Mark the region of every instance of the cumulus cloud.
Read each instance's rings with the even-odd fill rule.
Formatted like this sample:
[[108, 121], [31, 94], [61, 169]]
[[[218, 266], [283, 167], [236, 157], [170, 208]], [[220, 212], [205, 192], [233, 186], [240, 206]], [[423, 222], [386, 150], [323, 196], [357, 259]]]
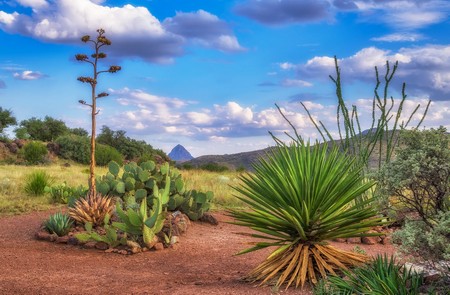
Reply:
[[15, 79], [24, 80], [36, 80], [41, 79], [46, 77], [48, 76], [39, 72], [29, 71], [31, 70], [26, 70], [19, 73], [20, 72], [16, 72], [12, 75]]
[[273, 25], [310, 22], [320, 21], [330, 17], [330, 6], [329, 1], [323, 0], [306, 0], [302, 1], [294, 0], [248, 0], [235, 6], [235, 11], [239, 14], [250, 18], [264, 24]]
[[[450, 45], [426, 45], [421, 47], [402, 48], [395, 52], [374, 47], [365, 48], [350, 56], [339, 59], [339, 65], [341, 68], [341, 73], [346, 81], [354, 81], [359, 80], [372, 82], [374, 79], [374, 67], [378, 66], [380, 74], [384, 73], [386, 61], [390, 61], [391, 68], [396, 60], [400, 63], [397, 71], [395, 80], [407, 83], [408, 92], [413, 91], [416, 97], [420, 95], [429, 97], [433, 100], [450, 100], [450, 70], [446, 65], [450, 64]], [[329, 56], [318, 56], [308, 60], [305, 64], [296, 65], [297, 70], [302, 77], [313, 79], [320, 79], [326, 77], [330, 74], [334, 74], [334, 58]]]
[[196, 12], [186, 13], [178, 11], [174, 17], [166, 18], [163, 23], [163, 25], [167, 31], [194, 41], [206, 46], [218, 49], [224, 51], [242, 51], [243, 49], [239, 44], [238, 40], [233, 34], [227, 23], [221, 20], [216, 16], [203, 10], [199, 10]]
[[[118, 56], [138, 57], [148, 61], [162, 63], [170, 62], [176, 57], [184, 53], [183, 46], [190, 40], [195, 40], [202, 45], [226, 51], [237, 51], [242, 50], [236, 38], [226, 24], [214, 15], [204, 11], [199, 11], [195, 13], [179, 13], [174, 17], [162, 23], [145, 7], [139, 7], [128, 4], [121, 7], [110, 7], [101, 5], [102, 1], [84, 0], [55, 0], [50, 4], [44, 0], [21, 0], [21, 5], [33, 8], [30, 14], [14, 12], [10, 14], [0, 10], [0, 29], [10, 33], [17, 33], [49, 42], [62, 43], [78, 43], [81, 36], [94, 33], [91, 28], [101, 28], [105, 29], [107, 37], [111, 38], [114, 44], [109, 51]], [[201, 25], [212, 26], [210, 30], [200, 31]]]

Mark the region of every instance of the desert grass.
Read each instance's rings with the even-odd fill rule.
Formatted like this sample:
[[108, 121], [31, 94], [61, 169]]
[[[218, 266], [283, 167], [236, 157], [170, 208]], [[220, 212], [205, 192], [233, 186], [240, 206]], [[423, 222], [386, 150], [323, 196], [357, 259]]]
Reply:
[[[26, 212], [46, 210], [52, 208], [62, 207], [65, 205], [57, 205], [53, 204], [48, 194], [41, 196], [33, 196], [26, 193], [25, 188], [26, 180], [27, 176], [36, 171], [44, 171], [49, 174], [53, 185], [61, 184], [65, 182], [70, 186], [88, 185], [89, 167], [86, 165], [72, 164], [68, 167], [62, 165], [62, 162], [57, 162], [51, 165], [26, 166], [18, 165], [0, 165], [0, 216], [21, 214]], [[201, 191], [212, 191], [215, 197], [212, 205], [212, 210], [222, 210], [228, 208], [236, 208], [245, 207], [245, 205], [233, 195], [234, 193], [231, 187], [239, 184], [238, 176], [239, 172], [212, 172], [200, 170], [192, 170], [188, 171], [181, 171], [187, 189], [195, 189]], [[107, 171], [107, 167], [97, 167], [97, 175], [104, 175]]]

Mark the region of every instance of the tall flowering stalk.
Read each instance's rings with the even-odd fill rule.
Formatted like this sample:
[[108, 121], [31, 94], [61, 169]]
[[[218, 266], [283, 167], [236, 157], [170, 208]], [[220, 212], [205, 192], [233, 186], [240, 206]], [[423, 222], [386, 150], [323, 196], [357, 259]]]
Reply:
[[97, 30], [98, 35], [95, 39], [91, 39], [90, 35], [86, 35], [81, 38], [81, 41], [85, 43], [91, 42], [95, 51], [89, 58], [86, 54], [76, 54], [75, 56], [76, 60], [91, 64], [93, 72], [92, 76], [82, 76], [77, 78], [77, 80], [83, 83], [88, 83], [91, 87], [91, 104], [83, 100], [79, 100], [79, 103], [91, 107], [91, 124], [92, 122], [91, 138], [90, 173], [89, 181], [90, 187], [90, 194], [94, 196], [96, 195], [95, 168], [96, 167], [95, 154], [96, 120], [96, 115], [100, 112], [97, 108], [97, 98], [105, 97], [109, 95], [109, 94], [105, 92], [97, 93], [96, 88], [98, 83], [97, 79], [100, 74], [106, 72], [111, 73], [115, 73], [121, 70], [121, 66], [112, 65], [106, 70], [98, 70], [98, 62], [99, 60], [107, 57], [106, 53], [100, 52], [101, 47], [111, 45], [111, 41], [105, 36], [104, 37], [105, 32], [102, 28]]

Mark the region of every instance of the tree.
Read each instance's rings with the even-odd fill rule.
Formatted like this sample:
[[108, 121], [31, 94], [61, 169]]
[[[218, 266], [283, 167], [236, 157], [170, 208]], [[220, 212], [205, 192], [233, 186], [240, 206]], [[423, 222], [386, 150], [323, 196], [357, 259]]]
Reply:
[[2, 109], [4, 108], [0, 107], [0, 133], [3, 133], [4, 129], [10, 126], [18, 124], [17, 123], [16, 119], [13, 115], [12, 111], [7, 109]]
[[20, 121], [20, 128], [15, 129], [16, 137], [19, 138], [27, 138], [35, 140], [44, 141], [48, 142], [53, 141], [57, 138], [67, 133], [69, 129], [63, 121], [55, 119], [47, 115], [43, 120], [33, 117], [27, 120]]
[[81, 128], [71, 128], [70, 130], [69, 128], [69, 133], [80, 136], [85, 137], [89, 136], [88, 135], [88, 133], [85, 129]]
[[409, 211], [415, 212], [429, 227], [433, 227], [439, 214], [447, 212], [450, 208], [450, 137], [443, 126], [439, 128], [421, 131], [405, 131], [402, 135], [402, 146], [398, 151], [396, 159], [385, 166], [379, 173], [379, 186], [382, 194], [390, 204], [390, 208], [396, 210], [405, 208]]
[[91, 88], [91, 104], [83, 100], [79, 100], [79, 103], [90, 107], [91, 111], [91, 140], [90, 163], [90, 176], [89, 180], [90, 186], [90, 193], [92, 196], [96, 195], [95, 168], [96, 164], [95, 157], [96, 117], [99, 112], [97, 108], [97, 98], [105, 97], [109, 95], [109, 94], [105, 92], [97, 93], [96, 89], [99, 75], [106, 72], [111, 73], [115, 73], [121, 70], [121, 66], [112, 65], [106, 70], [98, 70], [98, 64], [99, 60], [106, 58], [106, 54], [100, 51], [101, 47], [111, 45], [111, 41], [105, 36], [104, 37], [105, 31], [102, 29], [98, 29], [96, 39], [91, 39], [90, 35], [86, 35], [81, 38], [81, 41], [85, 43], [90, 42], [93, 44], [94, 52], [90, 58], [85, 54], [76, 54], [75, 58], [79, 61], [91, 64], [92, 68], [92, 76], [82, 76], [77, 78], [78, 81], [89, 84]]

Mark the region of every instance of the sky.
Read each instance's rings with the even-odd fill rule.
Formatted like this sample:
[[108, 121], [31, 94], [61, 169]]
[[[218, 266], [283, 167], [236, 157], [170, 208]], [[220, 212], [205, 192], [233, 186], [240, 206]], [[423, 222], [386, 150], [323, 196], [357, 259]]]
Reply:
[[96, 30], [102, 27], [113, 44], [102, 48], [108, 57], [102, 60], [101, 69], [108, 69], [110, 65], [120, 65], [123, 69], [116, 74], [102, 73], [98, 81], [98, 92], [108, 92], [110, 96], [98, 99], [99, 113], [96, 120], [99, 127], [105, 125], [114, 130], [125, 130], [130, 137], [142, 140], [168, 153], [176, 144], [183, 144], [195, 157], [208, 154], [229, 154], [266, 148], [274, 143], [268, 132], [279, 134], [292, 131], [277, 109], [275, 103], [303, 137], [315, 140], [319, 135], [299, 102], [304, 102], [316, 122], [322, 121], [333, 134], [337, 135], [335, 86], [329, 75], [336, 77], [334, 62], [335, 55], [340, 66], [343, 97], [348, 105], [357, 107], [363, 130], [370, 127], [376, 66], [382, 83], [388, 64], [391, 71], [396, 61], [398, 66], [387, 97], [394, 97], [394, 117], [401, 97], [402, 83], [406, 83], [407, 99], [404, 104], [401, 120], [405, 120], [415, 107], [421, 104], [410, 124], [417, 123], [429, 99], [433, 102], [421, 127], [434, 128], [442, 125], [450, 129], [450, 1], [442, 0], [131, 0], [0, 0], [0, 107], [12, 110], [18, 121], [49, 116], [62, 120], [71, 128], [80, 127], [90, 130], [90, 115], [88, 107], [79, 104], [78, 100], [90, 100], [90, 87], [77, 81], [77, 77], [93, 75], [89, 64], [74, 60], [75, 53], [92, 54], [92, 46], [80, 41], [83, 35], [96, 36]]

